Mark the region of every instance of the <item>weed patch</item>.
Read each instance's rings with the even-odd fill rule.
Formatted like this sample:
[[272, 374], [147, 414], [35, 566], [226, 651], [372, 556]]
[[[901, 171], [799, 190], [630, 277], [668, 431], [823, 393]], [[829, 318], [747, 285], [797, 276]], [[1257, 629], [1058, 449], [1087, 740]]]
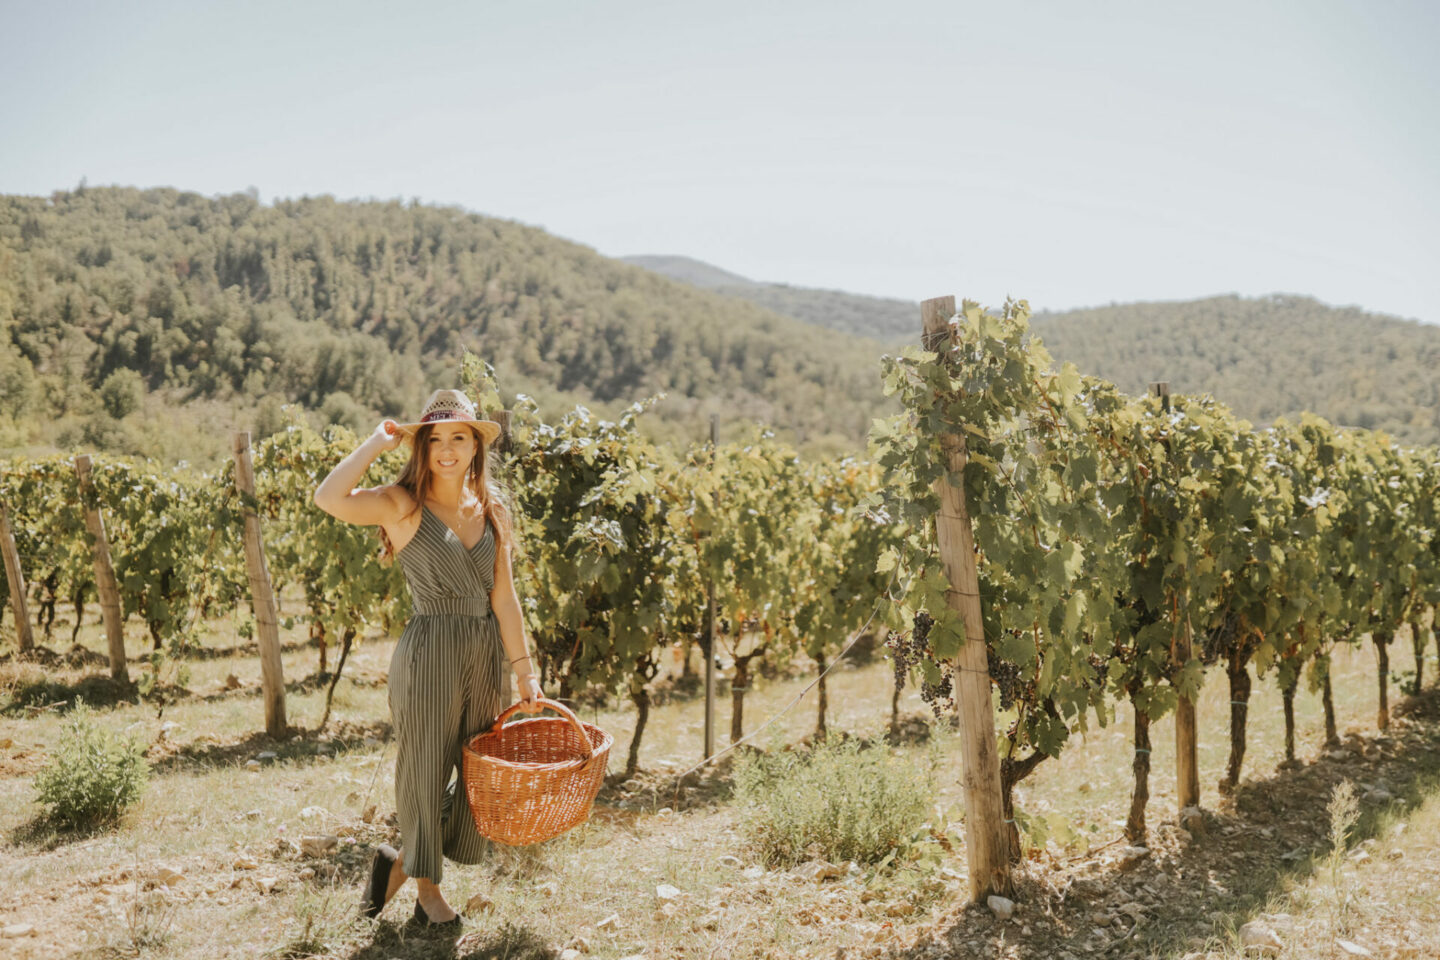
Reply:
[[148, 776], [148, 767], [142, 746], [128, 738], [123, 739], [103, 729], [96, 721], [89, 707], [81, 700], [66, 721], [65, 731], [46, 765], [34, 779], [38, 800], [53, 823], [71, 828], [88, 828], [115, 821], [126, 807], [138, 800]]
[[879, 862], [913, 836], [929, 810], [933, 785], [930, 768], [915, 758], [893, 756], [884, 746], [871, 746], [863, 741], [827, 739], [819, 741], [810, 752], [784, 751], [773, 754], [754, 753], [743, 758], [735, 767], [736, 796], [743, 805], [742, 830], [766, 864], [794, 864], [820, 857], [833, 861]]

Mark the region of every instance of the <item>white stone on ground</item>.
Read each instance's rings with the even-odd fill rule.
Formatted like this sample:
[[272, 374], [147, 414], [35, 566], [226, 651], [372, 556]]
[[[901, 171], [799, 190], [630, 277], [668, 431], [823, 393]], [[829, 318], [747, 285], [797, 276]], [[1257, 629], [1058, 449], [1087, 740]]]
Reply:
[[1009, 899], [996, 895], [992, 895], [987, 898], [987, 905], [997, 918], [1004, 920], [1010, 919], [1013, 914], [1015, 907], [1015, 903]]
[[1265, 924], [1258, 921], [1249, 921], [1238, 930], [1242, 949], [1247, 953], [1266, 955], [1278, 954], [1284, 945], [1275, 931]]

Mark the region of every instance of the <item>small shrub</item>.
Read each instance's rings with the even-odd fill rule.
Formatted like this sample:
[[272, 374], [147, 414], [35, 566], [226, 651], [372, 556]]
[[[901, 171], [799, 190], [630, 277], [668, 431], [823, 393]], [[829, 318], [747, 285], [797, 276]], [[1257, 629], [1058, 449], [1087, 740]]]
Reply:
[[124, 913], [125, 930], [129, 951], [135, 954], [162, 947], [170, 940], [178, 908], [177, 903], [168, 896], [156, 891], [139, 891], [137, 883], [133, 898]]
[[1353, 785], [1349, 780], [1344, 780], [1333, 789], [1331, 800], [1327, 806], [1330, 824], [1329, 836], [1331, 847], [1327, 859], [1332, 899], [1332, 924], [1341, 930], [1352, 905], [1353, 895], [1344, 877], [1343, 866], [1348, 849], [1350, 835], [1360, 818], [1360, 808], [1355, 796]]
[[891, 756], [883, 746], [864, 747], [860, 741], [830, 738], [820, 741], [808, 754], [797, 751], [748, 755], [735, 769], [736, 795], [746, 809], [741, 827], [767, 864], [796, 864], [820, 856], [833, 862], [878, 862], [910, 840], [928, 813], [932, 783], [929, 767], [909, 758]]
[[93, 712], [81, 701], [66, 720], [64, 736], [35, 780], [39, 801], [47, 810], [47, 816], [58, 825], [77, 828], [91, 827], [113, 821], [140, 796], [149, 773], [143, 747], [128, 738], [123, 739], [105, 730], [95, 719]]

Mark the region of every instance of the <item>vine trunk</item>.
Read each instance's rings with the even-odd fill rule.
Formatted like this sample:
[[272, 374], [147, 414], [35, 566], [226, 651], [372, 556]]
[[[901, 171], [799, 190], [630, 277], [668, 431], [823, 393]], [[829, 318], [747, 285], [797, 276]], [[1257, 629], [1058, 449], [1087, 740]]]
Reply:
[[1248, 703], [1251, 692], [1251, 682], [1246, 661], [1239, 649], [1230, 653], [1227, 666], [1230, 694], [1230, 751], [1226, 774], [1218, 785], [1222, 793], [1231, 793], [1238, 783], [1244, 757]]
[[1389, 658], [1389, 645], [1393, 638], [1393, 634], [1387, 631], [1376, 631], [1373, 635], [1373, 641], [1376, 646], [1378, 665], [1379, 701], [1377, 721], [1377, 728], [1383, 731], [1388, 729], [1389, 723], [1388, 690]]
[[1148, 780], [1150, 769], [1151, 742], [1149, 732], [1150, 718], [1136, 703], [1138, 691], [1131, 691], [1131, 701], [1135, 714], [1134, 746], [1135, 750], [1132, 766], [1134, 785], [1130, 810], [1125, 829], [1126, 838], [1136, 844], [1143, 845], [1147, 834], [1146, 817], [1146, 808], [1148, 801]]
[[1282, 692], [1285, 726], [1285, 761], [1295, 761], [1295, 723], [1294, 702], [1299, 680], [1298, 674], [1282, 687]]

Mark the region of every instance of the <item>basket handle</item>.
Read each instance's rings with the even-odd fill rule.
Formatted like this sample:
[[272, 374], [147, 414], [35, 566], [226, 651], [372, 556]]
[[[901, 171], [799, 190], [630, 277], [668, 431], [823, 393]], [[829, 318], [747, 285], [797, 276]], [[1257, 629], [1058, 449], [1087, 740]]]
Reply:
[[[582, 743], [590, 744], [590, 738], [575, 713], [563, 704], [557, 701], [541, 696], [536, 699], [536, 703], [559, 714], [571, 724], [580, 736]], [[491, 733], [499, 733], [505, 722], [524, 707], [524, 702], [520, 701], [507, 708], [498, 715], [491, 728]], [[592, 744], [586, 758], [587, 762], [596, 756], [596, 747]]]

